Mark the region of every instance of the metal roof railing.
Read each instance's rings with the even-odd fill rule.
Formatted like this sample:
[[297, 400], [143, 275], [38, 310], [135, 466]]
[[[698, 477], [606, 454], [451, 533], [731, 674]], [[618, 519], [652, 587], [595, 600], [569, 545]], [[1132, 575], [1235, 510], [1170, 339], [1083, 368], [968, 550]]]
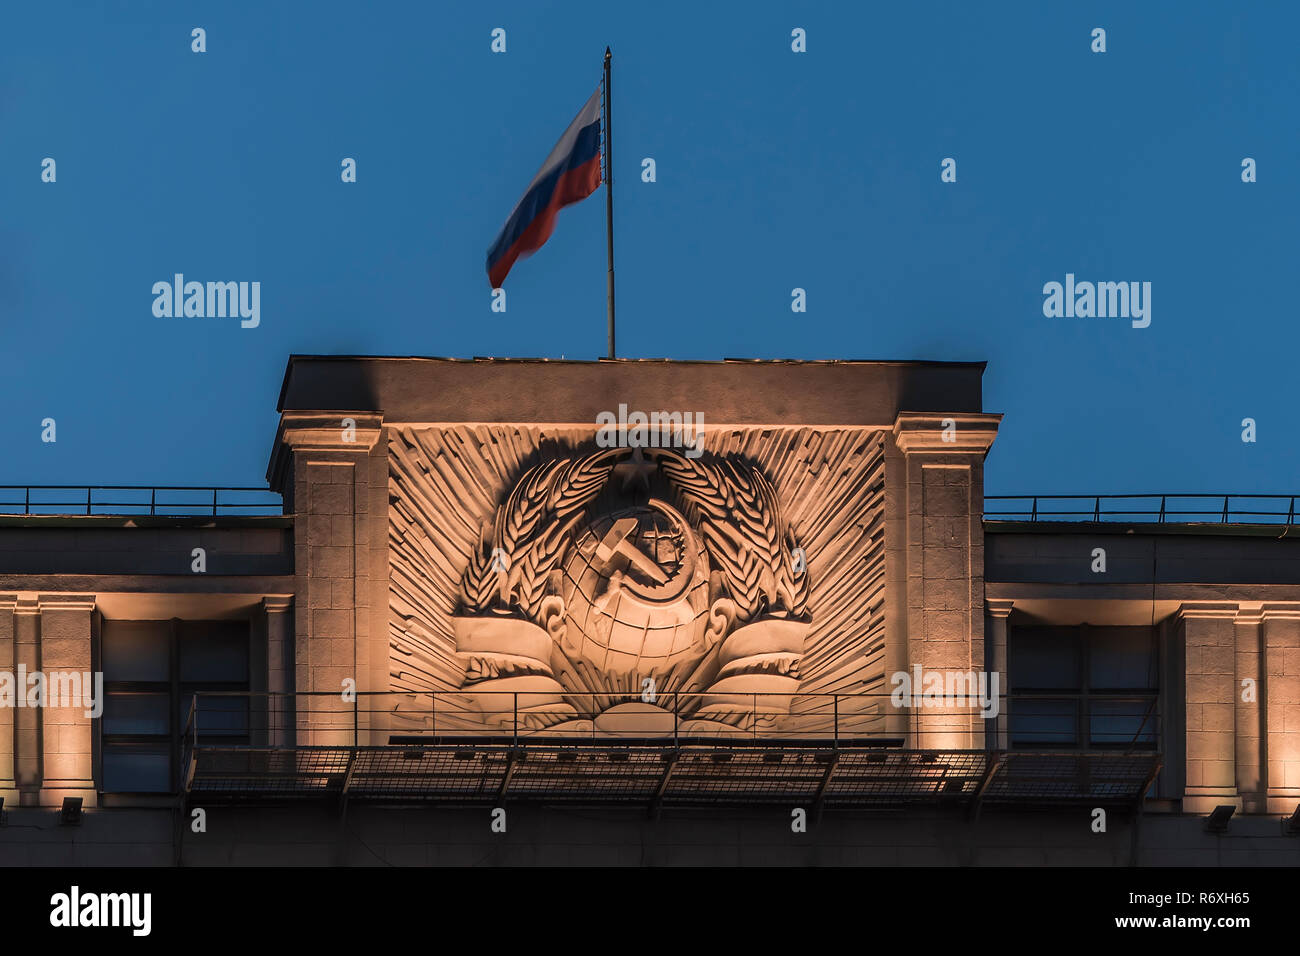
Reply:
[[147, 515], [160, 516], [235, 516], [282, 515], [283, 511], [282, 496], [265, 488], [238, 487], [101, 485], [93, 486], [52, 485], [41, 486], [0, 485], [0, 515], [49, 516], [87, 516], [96, 515], [119, 516]]
[[1065, 522], [1122, 522], [1292, 525], [1296, 523], [1298, 495], [1230, 494], [1122, 494], [1118, 495], [1081, 495], [985, 496], [984, 519], [992, 521]]

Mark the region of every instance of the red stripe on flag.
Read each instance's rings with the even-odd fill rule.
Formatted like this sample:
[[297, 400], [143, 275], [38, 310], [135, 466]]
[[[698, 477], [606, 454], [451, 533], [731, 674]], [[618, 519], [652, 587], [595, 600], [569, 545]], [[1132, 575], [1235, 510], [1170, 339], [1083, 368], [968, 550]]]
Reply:
[[602, 182], [601, 155], [599, 151], [592, 159], [580, 166], [568, 171], [558, 180], [550, 201], [495, 265], [488, 276], [493, 288], [500, 288], [510, 270], [517, 259], [526, 258], [542, 246], [549, 238], [553, 231], [557, 214], [563, 207], [577, 202], [592, 194]]

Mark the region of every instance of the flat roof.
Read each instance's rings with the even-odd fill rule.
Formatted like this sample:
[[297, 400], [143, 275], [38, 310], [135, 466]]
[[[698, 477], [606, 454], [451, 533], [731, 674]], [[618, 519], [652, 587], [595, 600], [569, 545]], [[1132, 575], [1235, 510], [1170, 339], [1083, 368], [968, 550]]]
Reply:
[[712, 362], [659, 359], [578, 360], [312, 355], [290, 355], [277, 408], [283, 411], [367, 411], [383, 413], [386, 422], [427, 422], [594, 423], [598, 413], [626, 404], [630, 410], [697, 412], [706, 423], [892, 426], [900, 411], [981, 413], [983, 362], [726, 359]]

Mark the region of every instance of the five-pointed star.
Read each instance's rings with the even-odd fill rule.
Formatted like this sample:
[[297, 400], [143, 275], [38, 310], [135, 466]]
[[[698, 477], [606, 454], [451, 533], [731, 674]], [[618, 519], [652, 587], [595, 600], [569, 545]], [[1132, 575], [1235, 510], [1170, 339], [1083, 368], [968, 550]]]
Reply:
[[623, 476], [622, 490], [626, 492], [633, 483], [639, 484], [648, 493], [650, 486], [650, 476], [658, 469], [658, 464], [648, 459], [643, 454], [640, 445], [634, 447], [633, 453], [630, 459], [615, 466], [614, 472]]

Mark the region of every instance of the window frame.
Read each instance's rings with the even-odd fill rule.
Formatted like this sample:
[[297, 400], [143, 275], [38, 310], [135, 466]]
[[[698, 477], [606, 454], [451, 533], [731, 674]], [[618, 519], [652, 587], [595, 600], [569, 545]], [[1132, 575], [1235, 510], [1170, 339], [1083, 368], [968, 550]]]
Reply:
[[[108, 680], [106, 674], [103, 687], [104, 711], [95, 721], [93, 739], [95, 750], [95, 780], [98, 793], [129, 797], [174, 796], [178, 791], [182, 739], [189, 711], [181, 712], [182, 703], [197, 692], [221, 692], [250, 693], [254, 670], [253, 654], [254, 638], [253, 621], [249, 618], [201, 619], [106, 619], [100, 614], [95, 636], [95, 650], [100, 670], [104, 665], [104, 641], [114, 625], [165, 625], [167, 630], [167, 681]], [[181, 681], [181, 653], [182, 631], [188, 626], [240, 624], [245, 638], [245, 679], [241, 681]], [[161, 746], [166, 746], [168, 790], [107, 789], [104, 762], [111, 753], [156, 751]], [[110, 696], [147, 695], [167, 695], [167, 734], [127, 734], [106, 732], [104, 725]], [[245, 733], [241, 735], [211, 735], [207, 740], [214, 743], [249, 744], [252, 738], [251, 696], [245, 706]]]
[[[1007, 670], [1007, 744], [1009, 749], [1022, 751], [1119, 752], [1162, 752], [1164, 732], [1162, 718], [1164, 660], [1158, 626], [1118, 625], [1127, 629], [1145, 632], [1150, 642], [1148, 671], [1154, 686], [1149, 688], [1115, 688], [1103, 690], [1093, 689], [1092, 678], [1093, 640], [1089, 634], [1103, 629], [1085, 622], [1073, 625], [1036, 624], [1008, 627]], [[1030, 630], [1067, 634], [1074, 643], [1073, 652], [1077, 663], [1076, 686], [1068, 691], [1057, 688], [1017, 687], [1014, 678], [1014, 653], [1015, 635], [1018, 630], [1022, 632]], [[1016, 702], [1067, 700], [1075, 703], [1073, 718], [1073, 742], [1018, 742], [1014, 723]], [[1128, 741], [1095, 742], [1092, 724], [1095, 717], [1094, 702], [1146, 702], [1142, 724], [1138, 734]]]

